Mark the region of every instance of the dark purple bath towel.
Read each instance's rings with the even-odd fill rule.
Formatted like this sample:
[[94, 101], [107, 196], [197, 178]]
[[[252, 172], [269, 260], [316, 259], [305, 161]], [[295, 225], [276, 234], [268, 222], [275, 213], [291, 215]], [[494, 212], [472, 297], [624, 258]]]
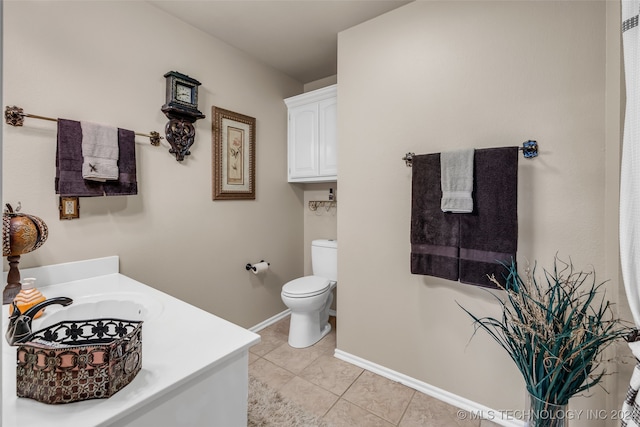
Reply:
[[488, 287], [496, 287], [486, 276], [493, 274], [503, 284], [503, 275], [506, 271], [501, 262], [509, 266], [516, 258], [518, 235], [517, 206], [518, 171], [518, 146], [476, 150], [474, 162], [474, 212], [467, 214], [460, 214], [460, 282]]
[[516, 257], [518, 234], [517, 209], [517, 177], [518, 147], [475, 150], [474, 163], [474, 185], [473, 189], [474, 209], [472, 213], [443, 213], [440, 207], [442, 193], [440, 182], [440, 154], [417, 155], [413, 157], [412, 176], [411, 257], [411, 273], [438, 277], [486, 287], [496, 287], [487, 277], [493, 274], [500, 282], [506, 270], [502, 264], [510, 265]]
[[136, 195], [138, 190], [137, 186], [136, 169], [135, 138], [134, 132], [130, 130], [118, 129], [119, 160], [118, 161], [119, 177], [117, 181], [107, 181], [103, 183], [104, 192], [107, 196], [126, 195]]
[[459, 277], [459, 214], [443, 213], [440, 206], [442, 195], [440, 180], [441, 174], [439, 154], [413, 155], [412, 168], [412, 204], [411, 227], [411, 273], [434, 276], [457, 281]]
[[80, 122], [63, 119], [58, 119], [58, 128], [56, 154], [56, 167], [55, 188], [56, 194], [63, 196], [80, 196], [84, 197], [95, 196], [103, 196], [102, 186], [100, 182], [84, 180], [82, 174], [82, 166], [83, 162], [82, 149], [82, 130]]

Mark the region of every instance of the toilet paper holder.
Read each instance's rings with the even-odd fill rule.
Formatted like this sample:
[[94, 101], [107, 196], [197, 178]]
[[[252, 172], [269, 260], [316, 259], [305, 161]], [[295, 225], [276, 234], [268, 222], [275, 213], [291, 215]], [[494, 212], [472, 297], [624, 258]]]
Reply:
[[[256, 271], [256, 267], [253, 265], [249, 263], [247, 263], [245, 267], [245, 268], [247, 271], [252, 270], [255, 272]], [[266, 261], [262, 260], [259, 262], [262, 263]], [[270, 263], [267, 263], [267, 265], [270, 265]]]

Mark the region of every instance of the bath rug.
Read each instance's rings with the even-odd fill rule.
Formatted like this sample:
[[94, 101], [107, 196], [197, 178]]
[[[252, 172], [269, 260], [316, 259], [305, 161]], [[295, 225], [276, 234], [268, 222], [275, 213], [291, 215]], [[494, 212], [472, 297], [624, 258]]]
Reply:
[[314, 415], [310, 414], [300, 407], [282, 396], [278, 391], [271, 388], [251, 375], [249, 375], [248, 418], [248, 427], [330, 427], [329, 424]]

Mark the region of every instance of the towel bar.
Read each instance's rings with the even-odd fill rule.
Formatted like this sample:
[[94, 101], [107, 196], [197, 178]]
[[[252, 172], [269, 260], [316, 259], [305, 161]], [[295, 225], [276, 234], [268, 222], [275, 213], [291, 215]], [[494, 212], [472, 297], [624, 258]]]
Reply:
[[[34, 118], [42, 120], [53, 121], [57, 122], [59, 119], [25, 113], [24, 113], [22, 108], [15, 106], [6, 106], [5, 111], [5, 120], [6, 124], [16, 127], [23, 126], [24, 120], [25, 117]], [[135, 135], [146, 137], [150, 138], [151, 145], [156, 146], [160, 146], [160, 140], [163, 139], [158, 132], [152, 131], [148, 134], [142, 133], [135, 133]]]
[[[522, 143], [523, 147], [517, 149], [522, 151], [525, 158], [532, 158], [538, 156], [538, 146], [537, 141], [533, 140], [529, 140]], [[412, 165], [413, 156], [416, 154], [412, 152], [407, 152], [402, 159], [406, 164], [407, 167], [411, 167]]]

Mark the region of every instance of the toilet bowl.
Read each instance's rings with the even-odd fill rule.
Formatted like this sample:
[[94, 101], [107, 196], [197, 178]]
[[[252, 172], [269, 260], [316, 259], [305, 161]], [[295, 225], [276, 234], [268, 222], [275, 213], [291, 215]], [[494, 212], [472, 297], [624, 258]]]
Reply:
[[[283, 302], [291, 311], [290, 324], [288, 342], [291, 347], [300, 348], [311, 346], [328, 334], [331, 330], [331, 326], [328, 322], [330, 308], [333, 301], [333, 291], [337, 283], [337, 242], [333, 240], [313, 240], [312, 245], [312, 267], [314, 275], [295, 279], [285, 284], [282, 289], [281, 296]], [[316, 275], [319, 271], [323, 275]]]

